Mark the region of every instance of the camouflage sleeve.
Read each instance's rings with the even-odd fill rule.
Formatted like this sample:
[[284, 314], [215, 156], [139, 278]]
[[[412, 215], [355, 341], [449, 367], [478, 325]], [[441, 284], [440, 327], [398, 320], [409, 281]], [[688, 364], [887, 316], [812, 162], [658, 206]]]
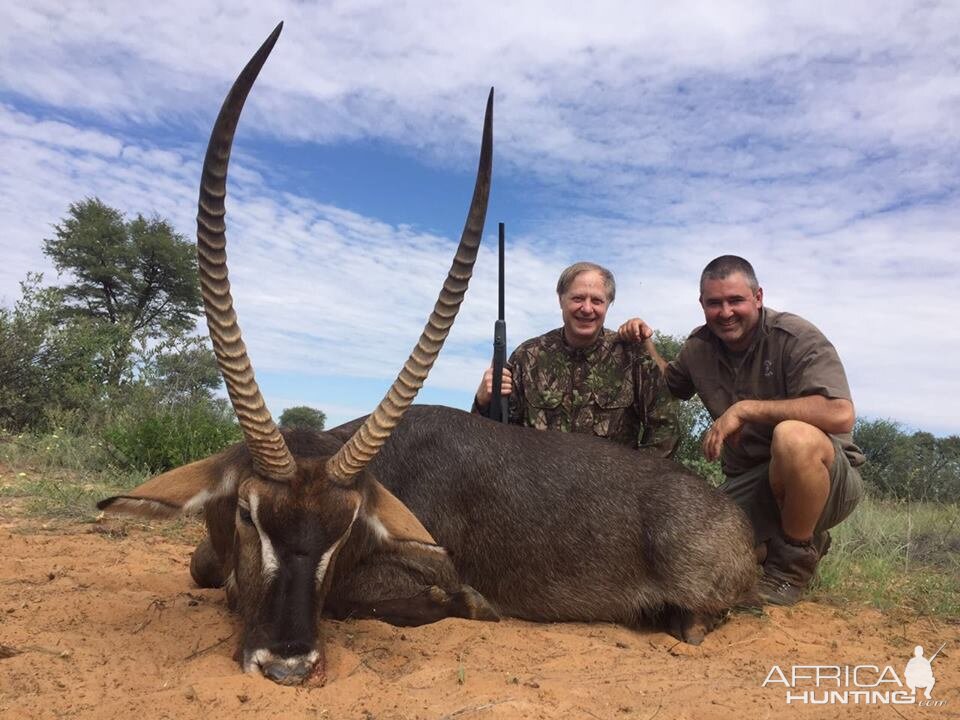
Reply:
[[523, 376], [523, 369], [518, 360], [517, 350], [513, 352], [505, 365], [511, 371], [513, 389], [509, 399], [509, 424], [524, 425], [525, 407], [525, 392]]
[[663, 374], [649, 353], [643, 353], [638, 359], [639, 372], [638, 385], [640, 407], [640, 415], [643, 420], [643, 428], [639, 443], [640, 448], [654, 449], [662, 457], [672, 457], [680, 443], [681, 435], [679, 420], [679, 403], [670, 392]]
[[473, 400], [470, 411], [472, 415], [473, 414], [479, 415], [485, 417], [487, 416], [487, 410], [478, 406], [477, 397], [475, 393]]

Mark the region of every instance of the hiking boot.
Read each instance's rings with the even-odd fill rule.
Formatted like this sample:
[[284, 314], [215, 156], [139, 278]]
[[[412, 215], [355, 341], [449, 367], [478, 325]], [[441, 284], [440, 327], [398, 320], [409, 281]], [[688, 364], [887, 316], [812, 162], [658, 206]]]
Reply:
[[813, 542], [818, 551], [820, 559], [821, 559], [827, 555], [832, 542], [829, 531], [825, 530], [814, 535]]
[[767, 558], [763, 565], [763, 575], [758, 584], [758, 593], [763, 603], [777, 605], [793, 605], [799, 600], [814, 574], [820, 555], [817, 547], [813, 541], [799, 542], [790, 541], [781, 535], [777, 535], [769, 540]]

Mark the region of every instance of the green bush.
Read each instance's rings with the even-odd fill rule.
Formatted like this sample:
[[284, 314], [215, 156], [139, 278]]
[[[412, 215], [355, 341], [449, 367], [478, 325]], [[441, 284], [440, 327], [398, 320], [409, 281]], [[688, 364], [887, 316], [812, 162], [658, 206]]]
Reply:
[[900, 423], [885, 419], [870, 420], [859, 419], [854, 429], [854, 442], [860, 447], [867, 459], [867, 463], [860, 470], [872, 496], [890, 499], [941, 502], [960, 502], [960, 436], [936, 437], [926, 431], [908, 432]]
[[215, 453], [241, 439], [242, 434], [232, 415], [222, 407], [208, 402], [198, 402], [185, 405], [159, 406], [143, 409], [135, 415], [117, 418], [105, 429], [104, 436], [117, 462], [127, 468], [157, 473], [174, 468]]
[[96, 325], [83, 318], [60, 319], [61, 297], [55, 289], [43, 288], [41, 274], [31, 273], [21, 285], [22, 295], [13, 308], [0, 308], [0, 426], [8, 430], [49, 430], [57, 426], [49, 421], [48, 413], [84, 411], [102, 395], [104, 358], [110, 353], [112, 329]]
[[[709, 461], [704, 458], [702, 448], [703, 437], [712, 423], [709, 413], [697, 395], [686, 401], [674, 400], [672, 410], [675, 414], [680, 441], [672, 458], [716, 486], [722, 483], [724, 478], [720, 461]], [[685, 338], [670, 336], [655, 331], [653, 340], [661, 356], [668, 361], [676, 358]]]
[[294, 406], [284, 410], [280, 417], [279, 422], [280, 426], [286, 428], [297, 428], [318, 431], [322, 431], [324, 428], [326, 417], [324, 412], [308, 406]]

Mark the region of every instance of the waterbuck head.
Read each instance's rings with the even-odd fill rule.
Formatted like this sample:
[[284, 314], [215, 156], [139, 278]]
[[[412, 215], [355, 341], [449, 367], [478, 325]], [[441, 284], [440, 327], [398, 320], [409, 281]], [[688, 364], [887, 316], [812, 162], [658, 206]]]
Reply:
[[360, 429], [349, 440], [324, 433], [281, 435], [260, 393], [233, 308], [226, 262], [225, 210], [226, 178], [232, 141], [244, 101], [280, 33], [281, 22], [245, 67], [224, 101], [210, 138], [202, 172], [198, 218], [198, 256], [202, 291], [209, 332], [228, 393], [243, 432], [244, 442], [219, 454], [156, 476], [128, 494], [106, 499], [98, 505], [107, 512], [145, 517], [171, 517], [184, 512], [204, 512], [210, 536], [196, 550], [190, 569], [202, 586], [225, 586], [231, 607], [239, 612], [243, 628], [241, 651], [243, 668], [287, 684], [299, 683], [322, 667], [316, 626], [340, 556], [346, 557], [340, 568], [355, 562], [374, 545], [404, 546], [446, 560], [439, 573], [454, 572], [443, 552], [415, 517], [365, 470], [417, 394], [441, 348], [465, 294], [481, 238], [490, 186], [492, 159], [492, 89], [487, 104], [479, 166], [473, 197], [460, 243], [437, 302], [416, 345], [394, 384]]

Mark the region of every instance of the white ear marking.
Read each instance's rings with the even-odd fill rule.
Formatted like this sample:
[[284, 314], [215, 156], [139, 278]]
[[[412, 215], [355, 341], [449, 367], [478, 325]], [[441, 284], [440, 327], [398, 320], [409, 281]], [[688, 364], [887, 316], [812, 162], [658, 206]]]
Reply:
[[416, 547], [430, 551], [446, 554], [446, 549], [440, 545], [427, 543], [413, 539], [395, 538], [375, 513], [368, 513], [363, 517], [368, 527], [373, 533], [378, 541], [384, 543], [392, 541], [406, 545], [412, 545]]
[[383, 542], [391, 539], [392, 537], [389, 531], [384, 525], [377, 515], [370, 513], [371, 514], [366, 514], [364, 518], [368, 526], [379, 541]]
[[117, 497], [110, 504], [106, 512], [110, 514], [124, 514], [144, 518], [169, 518], [173, 517], [181, 512], [180, 508], [168, 503], [153, 499], [132, 497]]
[[195, 514], [201, 512], [208, 501], [216, 495], [209, 490], [205, 489], [199, 493], [185, 503], [181, 512], [184, 514]]

